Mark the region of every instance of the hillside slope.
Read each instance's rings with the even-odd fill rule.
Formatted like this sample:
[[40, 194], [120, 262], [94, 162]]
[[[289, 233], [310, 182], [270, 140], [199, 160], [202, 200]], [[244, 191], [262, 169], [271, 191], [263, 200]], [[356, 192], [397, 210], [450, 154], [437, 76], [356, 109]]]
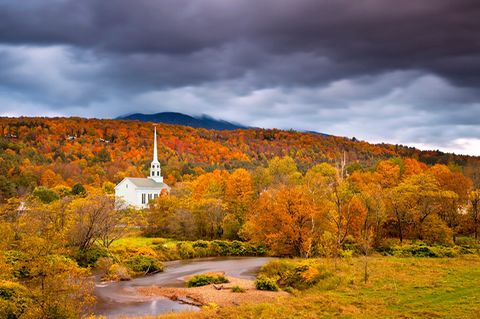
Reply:
[[[116, 183], [126, 176], [146, 176], [152, 155], [152, 124], [135, 121], [108, 120], [73, 118], [23, 118], [0, 118], [0, 200], [13, 194], [23, 194], [38, 185], [55, 185], [61, 183], [71, 186], [75, 183], [100, 186], [107, 181]], [[433, 151], [426, 152], [404, 146], [387, 144], [372, 144], [347, 138], [292, 131], [253, 129], [230, 131], [207, 130], [175, 125], [159, 124], [157, 129], [159, 141], [159, 158], [162, 164], [162, 172], [168, 182], [180, 181], [190, 175], [196, 175], [203, 171], [218, 168], [230, 169], [243, 167], [253, 171], [275, 156], [290, 156], [295, 160], [300, 170], [304, 171], [318, 162], [337, 163], [345, 153], [347, 160], [347, 166], [368, 168], [372, 167], [380, 160], [399, 156], [416, 158], [428, 164], [442, 163], [459, 166], [478, 186], [480, 179], [480, 157], [462, 156]]]
[[220, 130], [233, 130], [247, 128], [241, 125], [222, 120], [218, 120], [213, 118], [206, 115], [203, 115], [199, 117], [195, 117], [181, 113], [173, 112], [161, 112], [163, 113], [150, 114], [136, 113], [124, 116], [121, 116], [116, 119], [123, 120], [136, 120], [146, 122], [153, 122], [158, 123], [182, 125], [189, 126], [195, 128], [200, 128]]

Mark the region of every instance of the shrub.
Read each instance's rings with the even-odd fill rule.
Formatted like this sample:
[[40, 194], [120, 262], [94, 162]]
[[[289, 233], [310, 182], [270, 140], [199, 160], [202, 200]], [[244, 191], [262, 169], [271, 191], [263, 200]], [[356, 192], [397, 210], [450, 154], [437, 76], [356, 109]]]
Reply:
[[233, 286], [231, 289], [232, 292], [237, 293], [244, 293], [246, 290], [243, 288], [237, 285], [238, 286]]
[[248, 251], [245, 243], [238, 241], [234, 240], [236, 241], [232, 241], [230, 245], [230, 255], [239, 256], [244, 256], [248, 254]]
[[115, 184], [112, 183], [108, 181], [105, 181], [102, 185], [102, 190], [107, 194], [114, 194], [115, 190]]
[[439, 257], [431, 248], [423, 244], [419, 244], [421, 245], [409, 245], [405, 246], [400, 249], [400, 254], [402, 255], [418, 257]]
[[214, 302], [210, 302], [205, 305], [201, 307], [203, 308], [201, 309], [208, 310], [216, 310], [220, 307]]
[[178, 253], [182, 259], [212, 256], [262, 256], [266, 254], [266, 250], [264, 245], [254, 245], [249, 243], [238, 241], [215, 240], [213, 241], [198, 240], [191, 242], [182, 242], [177, 244], [177, 249]]
[[27, 288], [20, 284], [14, 282], [8, 281], [4, 281], [0, 280], [0, 318], [20, 318], [26, 310], [30, 306], [31, 300], [27, 298], [28, 292]]
[[36, 188], [33, 192], [33, 196], [37, 197], [40, 201], [46, 204], [47, 204], [59, 199], [59, 197], [54, 191], [49, 189], [42, 186]]
[[131, 277], [128, 270], [125, 266], [118, 264], [114, 264], [108, 270], [106, 275], [103, 279], [103, 280], [124, 281], [129, 280], [132, 278]]
[[163, 265], [160, 261], [153, 257], [144, 255], [136, 255], [126, 261], [126, 265], [133, 271], [135, 272], [150, 273], [161, 271], [163, 271]]
[[209, 242], [207, 241], [199, 240], [192, 242], [192, 247], [195, 248], [201, 247], [202, 248], [208, 248], [209, 244]]
[[78, 195], [82, 196], [86, 194], [86, 190], [84, 186], [82, 184], [78, 183], [76, 183], [72, 188], [72, 194], [74, 195]]
[[455, 247], [437, 246], [428, 246], [423, 243], [414, 244], [399, 246], [394, 246], [388, 249], [381, 252], [384, 255], [391, 255], [399, 257], [455, 257], [462, 254], [468, 254], [473, 252], [471, 250], [456, 246]]
[[58, 185], [52, 188], [52, 190], [61, 198], [65, 197], [71, 194], [71, 190], [69, 187], [62, 185]]
[[393, 256], [395, 251], [395, 247], [399, 244], [399, 240], [391, 238], [387, 238], [382, 241], [381, 242], [379, 246], [375, 248], [376, 251], [385, 256]]
[[156, 238], [152, 239], [151, 243], [153, 244], [151, 245], [163, 247], [163, 245], [165, 245], [168, 241], [167, 239], [163, 238]]
[[96, 267], [97, 269], [106, 273], [111, 266], [113, 265], [113, 261], [112, 258], [104, 257], [102, 257], [98, 259], [96, 263]]
[[85, 250], [80, 250], [75, 257], [76, 260], [80, 266], [85, 267], [92, 266], [96, 266], [96, 263], [98, 259], [104, 257], [108, 257], [108, 251], [106, 248], [99, 246], [94, 246], [90, 248]]
[[229, 254], [229, 250], [227, 244], [229, 242], [218, 240], [214, 240], [210, 245], [210, 250], [214, 255], [221, 256], [228, 256]]
[[464, 236], [460, 236], [456, 238], [456, 244], [462, 246], [466, 246], [471, 247], [469, 246], [474, 246], [477, 244], [474, 238], [472, 237]]
[[5, 251], [4, 254], [6, 263], [13, 267], [14, 271], [14, 277], [21, 279], [26, 278], [30, 276], [30, 271], [28, 267], [27, 269], [27, 255], [24, 253], [20, 251], [15, 250], [11, 250], [9, 251]]
[[182, 242], [177, 245], [177, 249], [181, 258], [183, 259], [192, 258], [195, 256], [195, 251], [191, 243], [187, 242]]
[[187, 283], [187, 287], [196, 287], [203, 286], [211, 284], [215, 284], [228, 283], [229, 281], [227, 278], [222, 275], [216, 276], [207, 275], [203, 274], [199, 274], [192, 277]]
[[26, 288], [22, 285], [18, 283], [7, 281], [0, 280], [0, 299], [8, 300], [14, 298], [15, 296], [19, 296], [28, 292]]
[[430, 245], [437, 244], [449, 246], [453, 246], [453, 241], [452, 239], [453, 235], [453, 231], [449, 228], [445, 222], [441, 220], [438, 216], [434, 215], [427, 219], [422, 227], [424, 230], [423, 238], [426, 243]]
[[320, 264], [315, 260], [294, 260], [276, 259], [268, 263], [261, 268], [260, 274], [269, 278], [278, 278], [277, 283], [280, 287], [285, 287], [290, 286], [297, 289], [306, 289], [316, 284], [321, 280], [331, 276], [331, 273], [326, 270], [326, 267]]
[[150, 257], [157, 258], [158, 256], [156, 251], [150, 247], [144, 246], [145, 247], [140, 247], [131, 249], [127, 249], [128, 251], [133, 253], [136, 255], [141, 255]]
[[255, 282], [255, 286], [257, 290], [274, 291], [278, 291], [279, 288], [275, 279], [269, 278], [265, 276], [259, 276]]

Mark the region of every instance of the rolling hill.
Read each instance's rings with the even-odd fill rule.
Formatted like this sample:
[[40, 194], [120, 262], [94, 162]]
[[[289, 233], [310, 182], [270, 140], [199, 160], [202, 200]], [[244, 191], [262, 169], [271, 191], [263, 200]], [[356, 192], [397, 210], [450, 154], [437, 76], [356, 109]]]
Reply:
[[220, 130], [233, 130], [246, 128], [245, 126], [222, 120], [218, 120], [206, 115], [204, 115], [197, 117], [175, 112], [160, 112], [162, 113], [148, 114], [138, 113], [117, 117], [117, 119], [124, 120], [136, 120], [145, 122], [149, 122], [182, 125], [189, 126], [195, 128], [200, 128]]

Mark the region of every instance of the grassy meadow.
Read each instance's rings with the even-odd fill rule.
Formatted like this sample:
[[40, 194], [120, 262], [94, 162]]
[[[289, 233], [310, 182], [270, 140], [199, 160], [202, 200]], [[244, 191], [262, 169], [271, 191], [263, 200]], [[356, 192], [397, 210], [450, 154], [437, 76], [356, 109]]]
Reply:
[[159, 238], [145, 237], [140, 235], [134, 234], [129, 236], [120, 238], [112, 243], [112, 248], [134, 248], [145, 247], [156, 248], [159, 244], [166, 248], [170, 249], [174, 247], [178, 242], [178, 241], [171, 239]]
[[303, 291], [294, 290], [291, 297], [278, 299], [276, 302], [267, 304], [247, 304], [236, 307], [218, 308], [214, 305], [197, 313], [181, 313], [148, 318], [176, 319], [197, 318], [480, 318], [480, 257], [476, 255], [466, 255], [461, 257], [449, 258], [405, 258], [376, 256], [369, 259], [369, 280], [366, 285], [363, 281], [363, 258], [344, 259], [337, 263], [337, 269], [333, 270], [332, 260], [318, 259], [313, 261], [332, 270], [333, 275], [320, 281], [311, 288]]

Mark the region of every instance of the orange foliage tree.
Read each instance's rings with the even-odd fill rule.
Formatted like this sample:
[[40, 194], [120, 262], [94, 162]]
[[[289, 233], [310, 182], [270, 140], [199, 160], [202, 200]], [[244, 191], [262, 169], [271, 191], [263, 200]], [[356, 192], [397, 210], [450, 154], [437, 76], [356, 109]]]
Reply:
[[289, 255], [307, 257], [309, 256], [318, 239], [320, 234], [324, 231], [325, 217], [320, 215], [314, 202], [310, 196], [308, 196], [304, 188], [300, 186], [287, 187], [282, 186], [277, 189], [269, 189], [261, 194], [255, 206], [257, 206], [250, 214], [243, 230], [243, 234], [255, 243], [265, 243], [272, 251], [272, 253], [279, 255]]

